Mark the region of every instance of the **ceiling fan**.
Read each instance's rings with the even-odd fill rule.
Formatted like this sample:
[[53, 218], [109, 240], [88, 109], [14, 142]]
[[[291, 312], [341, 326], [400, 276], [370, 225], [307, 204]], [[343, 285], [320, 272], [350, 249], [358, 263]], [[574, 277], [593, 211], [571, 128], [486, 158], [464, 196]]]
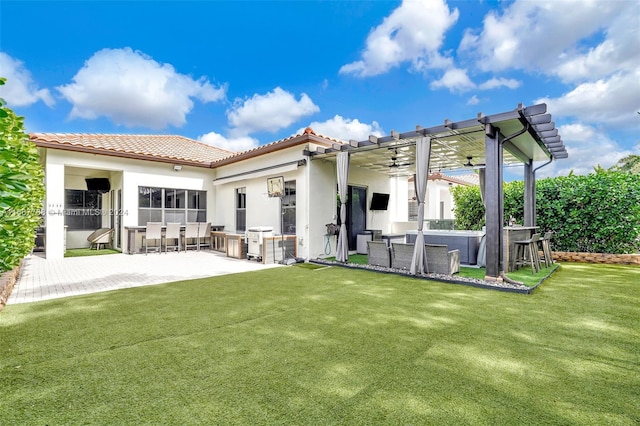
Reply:
[[470, 161], [474, 158], [471, 156], [467, 156], [467, 163], [463, 164], [463, 167], [472, 168], [481, 168], [486, 166], [486, 164], [484, 163], [480, 163], [474, 164]]
[[392, 163], [387, 167], [392, 168], [396, 168], [408, 166], [414, 164], [411, 162], [403, 163], [399, 163], [397, 162], [398, 158], [398, 154], [397, 149], [394, 149], [391, 157]]

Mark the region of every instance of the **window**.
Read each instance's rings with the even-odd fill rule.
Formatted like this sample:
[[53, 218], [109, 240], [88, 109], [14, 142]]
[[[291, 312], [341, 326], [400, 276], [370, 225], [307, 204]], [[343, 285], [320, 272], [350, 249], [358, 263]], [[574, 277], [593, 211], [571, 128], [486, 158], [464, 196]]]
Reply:
[[138, 225], [146, 225], [147, 222], [163, 222], [161, 223], [175, 222], [183, 224], [187, 222], [202, 222], [206, 221], [206, 191], [164, 188], [146, 187], [139, 187], [139, 200]]
[[246, 229], [246, 187], [245, 187], [235, 189], [236, 201], [236, 232], [244, 232]]
[[189, 191], [188, 195], [187, 218], [189, 222], [206, 222], [206, 191]]
[[147, 222], [162, 222], [162, 188], [144, 187], [139, 187], [139, 208], [138, 221], [139, 225], [146, 225]]
[[76, 190], [68, 189], [65, 192], [65, 225], [67, 225], [69, 230], [95, 230], [101, 227], [102, 199], [101, 194], [97, 191]]
[[283, 223], [283, 234], [296, 235], [296, 181], [285, 182], [284, 192], [281, 203], [281, 211]]

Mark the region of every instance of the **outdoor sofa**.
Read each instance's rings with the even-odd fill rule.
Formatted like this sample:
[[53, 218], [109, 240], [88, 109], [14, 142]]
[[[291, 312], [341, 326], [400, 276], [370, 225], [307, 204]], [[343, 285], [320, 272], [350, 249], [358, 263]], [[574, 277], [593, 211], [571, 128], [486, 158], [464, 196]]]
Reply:
[[[452, 275], [459, 272], [460, 268], [460, 250], [448, 250], [447, 245], [437, 245], [425, 244], [425, 250], [427, 258], [427, 272], [439, 274]], [[410, 269], [413, 255], [414, 245], [410, 243], [392, 243], [391, 250], [391, 267], [398, 269]]]

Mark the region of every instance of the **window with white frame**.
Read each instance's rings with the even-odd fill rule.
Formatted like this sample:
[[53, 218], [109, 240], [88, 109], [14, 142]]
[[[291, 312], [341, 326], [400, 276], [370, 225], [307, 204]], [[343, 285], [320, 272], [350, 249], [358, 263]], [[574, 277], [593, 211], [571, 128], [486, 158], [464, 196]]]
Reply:
[[188, 222], [206, 222], [206, 191], [191, 190], [168, 188], [146, 187], [139, 187], [139, 198], [138, 225], [146, 225], [147, 222], [178, 223], [185, 224]]

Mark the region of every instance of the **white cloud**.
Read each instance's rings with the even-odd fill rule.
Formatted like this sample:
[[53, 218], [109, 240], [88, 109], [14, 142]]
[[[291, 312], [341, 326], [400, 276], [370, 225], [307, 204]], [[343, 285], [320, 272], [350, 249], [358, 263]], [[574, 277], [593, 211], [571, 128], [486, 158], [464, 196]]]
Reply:
[[475, 95], [474, 95], [467, 101], [467, 105], [476, 105], [480, 103], [480, 102], [479, 98]]
[[[360, 141], [368, 139], [369, 135], [383, 136], [384, 134], [378, 122], [374, 121], [370, 124], [360, 122], [358, 119], [354, 119], [344, 118], [339, 115], [335, 115], [334, 117], [323, 122], [311, 122], [308, 127], [312, 128], [316, 134], [322, 135], [345, 141], [354, 140]], [[296, 133], [301, 135], [305, 128], [301, 128]]]
[[[503, 10], [502, 14], [491, 12], [485, 17], [483, 29], [479, 33], [467, 30], [460, 45], [459, 52], [475, 57], [479, 68], [486, 71], [498, 71], [513, 68], [560, 75], [568, 81], [585, 75], [592, 76], [592, 69], [602, 68], [599, 72], [600, 76], [619, 70], [618, 65], [620, 59], [627, 64], [637, 63], [640, 54], [637, 48], [637, 29], [638, 3], [630, 1], [543, 1], [537, 2], [517, 0]], [[595, 36], [603, 37], [603, 43], [594, 49], [587, 50], [586, 40]], [[607, 59], [607, 64], [598, 63], [599, 59]]]
[[633, 153], [620, 147], [618, 143], [607, 136], [604, 132], [597, 128], [577, 122], [559, 127], [558, 129], [570, 157], [553, 162], [548, 166], [539, 170], [538, 176], [543, 177], [563, 175], [568, 175], [572, 170], [575, 174], [582, 175], [590, 173], [599, 165], [606, 169], [614, 165], [622, 158]]
[[254, 94], [251, 98], [243, 100], [237, 98], [233, 106], [227, 113], [229, 124], [234, 128], [229, 132], [235, 136], [245, 136], [256, 131], [269, 131], [273, 132], [289, 126], [301, 118], [310, 115], [319, 111], [319, 107], [315, 105], [309, 96], [303, 93], [297, 102], [294, 95], [277, 86], [273, 91], [263, 95]]
[[122, 49], [104, 49], [97, 52], [89, 59], [73, 78], [73, 83], [57, 88], [73, 106], [70, 117], [93, 119], [102, 116], [107, 117], [115, 123], [129, 127], [138, 126], [160, 129], [170, 125], [180, 127], [186, 123], [186, 116], [192, 109], [194, 104], [191, 98], [197, 98], [204, 102], [211, 102], [223, 99], [225, 95], [225, 87], [214, 87], [205, 77], [195, 80], [189, 76], [178, 73], [171, 64], [161, 64], [139, 51], [134, 51], [130, 48]]
[[510, 89], [514, 89], [518, 88], [521, 84], [521, 82], [517, 80], [513, 79], [499, 78], [491, 78], [491, 79], [479, 85], [479, 90], [489, 90], [501, 87], [506, 87]]
[[640, 68], [633, 73], [621, 74], [614, 75], [610, 78], [581, 84], [571, 91], [558, 98], [541, 98], [534, 103], [547, 103], [549, 110], [553, 112], [553, 116], [566, 117], [575, 117], [582, 121], [586, 121], [598, 123], [617, 124], [637, 126], [638, 120], [637, 111], [640, 111]]
[[440, 80], [434, 81], [430, 84], [431, 89], [446, 88], [453, 92], [463, 92], [474, 89], [476, 86], [468, 77], [466, 70], [455, 68], [451, 68], [444, 73], [443, 77]]
[[415, 70], [424, 70], [430, 68], [442, 68], [450, 64], [450, 59], [444, 58], [439, 54], [438, 49], [442, 46], [444, 35], [449, 28], [457, 21], [459, 13], [457, 9], [450, 11], [446, 3], [442, 0], [422, 0], [418, 1], [406, 0], [396, 9], [378, 26], [371, 31], [367, 38], [365, 49], [360, 60], [341, 66], [340, 74], [354, 74], [360, 77], [372, 76], [382, 74], [404, 62], [410, 61]]
[[640, 3], [634, 2], [616, 2], [621, 6], [626, 6], [628, 10], [621, 10], [612, 22], [605, 29], [603, 42], [588, 49], [575, 49], [576, 51], [561, 57], [560, 62], [554, 71], [563, 81], [569, 82], [573, 81], [577, 82], [592, 79], [603, 78], [613, 73], [626, 72], [632, 72], [637, 69], [640, 63], [640, 49], [638, 49], [638, 16], [640, 12]]
[[30, 72], [20, 60], [15, 59], [3, 52], [0, 52], [0, 76], [7, 79], [4, 86], [0, 86], [0, 97], [4, 98], [8, 105], [13, 107], [28, 106], [40, 101], [44, 102], [49, 107], [53, 106], [55, 102], [48, 89], [39, 89], [33, 80]]
[[249, 150], [259, 146], [259, 140], [247, 136], [235, 138], [227, 138], [215, 132], [211, 132], [198, 137], [198, 140], [210, 145], [231, 151], [238, 152]]

